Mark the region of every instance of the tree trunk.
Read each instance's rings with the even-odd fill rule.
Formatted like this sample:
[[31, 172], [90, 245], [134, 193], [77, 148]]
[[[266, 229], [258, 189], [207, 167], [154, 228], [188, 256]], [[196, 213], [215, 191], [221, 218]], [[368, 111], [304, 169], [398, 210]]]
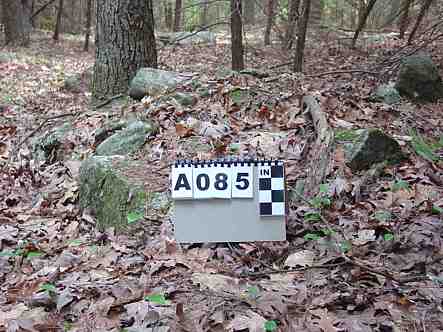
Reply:
[[202, 9], [201, 13], [200, 22], [201, 27], [204, 27], [208, 25], [209, 9], [209, 0], [204, 0], [203, 4], [202, 5]]
[[386, 25], [390, 25], [396, 22], [399, 16], [399, 14], [401, 10], [401, 4], [402, 0], [392, 0], [390, 6], [389, 14], [388, 14], [384, 23], [386, 27]]
[[62, 19], [64, 3], [64, 0], [59, 0], [59, 7], [58, 7], [56, 23], [54, 31], [53, 40], [58, 41], [60, 32]]
[[181, 26], [182, 8], [182, 0], [176, 0], [175, 3], [175, 11], [174, 22], [174, 26], [173, 31], [176, 32], [180, 31], [181, 30]]
[[30, 42], [31, 23], [30, 22], [30, 4], [28, 0], [1, 0], [2, 7], [3, 21], [5, 32], [5, 38], [6, 44], [10, 44], [18, 46], [28, 46]]
[[298, 17], [298, 13], [300, 2], [300, 0], [290, 0], [289, 7], [288, 18], [288, 22], [285, 33], [285, 41], [284, 39], [285, 44], [284, 47], [289, 50], [292, 46], [295, 35], [295, 29]]
[[423, 19], [431, 5], [433, 1], [434, 0], [425, 0], [425, 2], [423, 3], [419, 13], [417, 17], [416, 22], [409, 36], [408, 41], [408, 45], [410, 45], [411, 44], [420, 25]]
[[244, 10], [244, 14], [243, 16], [245, 20], [245, 24], [249, 24], [254, 25], [255, 23], [255, 1], [257, 0], [247, 0], [245, 1]]
[[369, 2], [365, 9], [362, 10], [362, 13], [360, 13], [358, 25], [353, 37], [351, 48], [355, 48], [360, 32], [362, 31], [366, 24], [367, 19], [369, 16], [377, 0], [369, 0]]
[[89, 49], [89, 41], [91, 32], [92, 14], [92, 1], [94, 0], [87, 0], [86, 17], [86, 22], [85, 31], [86, 29], [84, 47], [83, 49], [86, 53]]
[[411, 5], [413, 1], [414, 0], [403, 0], [402, 7], [402, 11], [399, 26], [399, 34], [400, 32], [399, 38], [403, 40], [408, 26], [409, 24], [409, 14]]
[[268, 0], [267, 7], [267, 22], [264, 37], [264, 44], [266, 45], [270, 45], [271, 38], [271, 32], [274, 21], [275, 0]]
[[303, 11], [303, 15], [301, 20], [299, 20], [298, 31], [298, 35], [296, 48], [295, 52], [293, 72], [302, 72], [303, 67], [304, 53], [306, 38], [307, 28], [309, 20], [310, 10], [311, 4], [311, 0], [304, 0], [303, 5], [304, 10]]
[[95, 101], [109, 98], [118, 94], [127, 92], [129, 83], [139, 69], [143, 67], [157, 67], [157, 56], [154, 32], [154, 24], [152, 0], [97, 0], [96, 13], [97, 22], [96, 35], [96, 55], [93, 80], [93, 97]]
[[310, 22], [309, 26], [315, 29], [319, 28], [321, 24], [322, 12], [323, 10], [321, 0], [311, 0], [310, 18]]
[[173, 28], [173, 18], [172, 5], [170, 1], [171, 0], [166, 0], [164, 4], [165, 16], [165, 24], [168, 31], [171, 31]]
[[231, 0], [231, 42], [232, 64], [232, 70], [239, 71], [244, 69], [244, 59], [243, 40], [242, 35], [243, 31], [242, 24], [242, 16], [241, 18], [242, 10], [242, 0]]

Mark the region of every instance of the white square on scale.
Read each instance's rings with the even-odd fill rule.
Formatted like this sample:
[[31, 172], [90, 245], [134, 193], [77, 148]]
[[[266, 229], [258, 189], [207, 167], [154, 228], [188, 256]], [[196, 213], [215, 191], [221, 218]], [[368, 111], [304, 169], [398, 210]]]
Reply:
[[241, 163], [239, 162], [237, 165], [233, 164], [232, 169], [232, 198], [253, 198], [254, 181], [253, 180], [253, 167], [251, 164]]
[[171, 191], [171, 195], [173, 199], [193, 199], [193, 169], [192, 164], [177, 164], [172, 166], [171, 177], [172, 184]]
[[285, 203], [283, 202], [279, 202], [275, 203], [272, 203], [272, 215], [275, 216], [284, 216], [285, 214]]
[[259, 191], [259, 202], [262, 203], [271, 203], [272, 201], [272, 191], [270, 190], [263, 190]]
[[223, 163], [214, 163], [211, 167], [212, 177], [211, 181], [212, 193], [212, 198], [231, 199], [232, 191], [232, 168], [229, 164]]
[[272, 190], [284, 190], [284, 178], [271, 178], [271, 186]]
[[214, 191], [212, 187], [213, 183], [213, 173], [212, 168], [207, 164], [196, 164], [193, 169], [193, 189], [194, 187], [193, 195], [193, 199], [208, 199], [213, 198], [214, 193], [212, 192]]

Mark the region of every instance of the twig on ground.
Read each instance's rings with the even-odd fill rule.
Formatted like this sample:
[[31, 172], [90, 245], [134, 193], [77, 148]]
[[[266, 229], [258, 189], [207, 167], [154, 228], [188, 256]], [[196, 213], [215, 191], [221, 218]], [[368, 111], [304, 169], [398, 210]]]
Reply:
[[317, 74], [305, 75], [308, 77], [319, 77], [331, 75], [347, 74], [358, 73], [367, 74], [375, 76], [381, 75], [379, 74], [381, 73], [372, 71], [355, 69], [353, 70], [342, 70], [325, 72]]

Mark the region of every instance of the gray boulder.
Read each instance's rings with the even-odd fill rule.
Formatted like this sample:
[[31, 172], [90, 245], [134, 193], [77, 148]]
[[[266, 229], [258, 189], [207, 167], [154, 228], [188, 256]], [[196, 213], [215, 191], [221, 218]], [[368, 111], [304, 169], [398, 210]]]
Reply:
[[216, 38], [215, 34], [209, 31], [201, 31], [197, 32], [187, 32], [165, 33], [157, 33], [157, 39], [162, 42], [166, 44], [214, 44], [216, 43]]
[[97, 222], [97, 227], [101, 230], [111, 227], [121, 230], [127, 229], [130, 225], [139, 221], [147, 214], [152, 214], [154, 211], [160, 213], [167, 213], [171, 204], [169, 196], [163, 193], [151, 193], [145, 185], [148, 183], [148, 176], [146, 170], [146, 164], [142, 162], [129, 160], [121, 156], [94, 156], [84, 161], [80, 167], [79, 178], [79, 201], [82, 209], [88, 208], [96, 218]]
[[163, 94], [169, 90], [175, 89], [178, 85], [187, 81], [189, 77], [173, 72], [150, 68], [141, 68], [137, 73], [130, 83], [129, 92], [130, 97], [137, 100], [141, 100], [145, 96], [152, 96], [154, 97]]
[[401, 97], [398, 91], [394, 86], [393, 84], [386, 84], [379, 86], [374, 93], [370, 98], [371, 101], [380, 102], [390, 105], [395, 104], [400, 102], [401, 98]]
[[350, 145], [349, 144], [346, 150], [346, 157], [348, 166], [355, 171], [359, 171], [364, 169], [368, 169], [375, 164], [382, 162], [386, 162], [390, 164], [395, 164], [405, 159], [405, 156], [402, 151], [400, 146], [397, 141], [379, 129], [365, 129], [356, 131], [357, 136]]
[[443, 97], [443, 84], [437, 68], [428, 55], [421, 54], [406, 57], [401, 65], [399, 74], [395, 88], [400, 92], [400, 94], [414, 100], [424, 102], [433, 102]]
[[156, 130], [153, 124], [140, 121], [134, 121], [126, 127], [110, 136], [97, 146], [96, 151], [96, 155], [100, 156], [123, 155], [129, 154], [138, 151], [144, 144], [147, 136], [151, 134]]

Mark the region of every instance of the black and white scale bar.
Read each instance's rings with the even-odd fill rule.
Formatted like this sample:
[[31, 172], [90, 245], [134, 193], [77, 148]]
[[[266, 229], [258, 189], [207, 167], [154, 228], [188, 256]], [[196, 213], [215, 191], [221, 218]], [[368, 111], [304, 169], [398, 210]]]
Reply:
[[258, 166], [259, 199], [260, 216], [285, 216], [285, 191], [284, 168], [283, 163], [277, 161]]

